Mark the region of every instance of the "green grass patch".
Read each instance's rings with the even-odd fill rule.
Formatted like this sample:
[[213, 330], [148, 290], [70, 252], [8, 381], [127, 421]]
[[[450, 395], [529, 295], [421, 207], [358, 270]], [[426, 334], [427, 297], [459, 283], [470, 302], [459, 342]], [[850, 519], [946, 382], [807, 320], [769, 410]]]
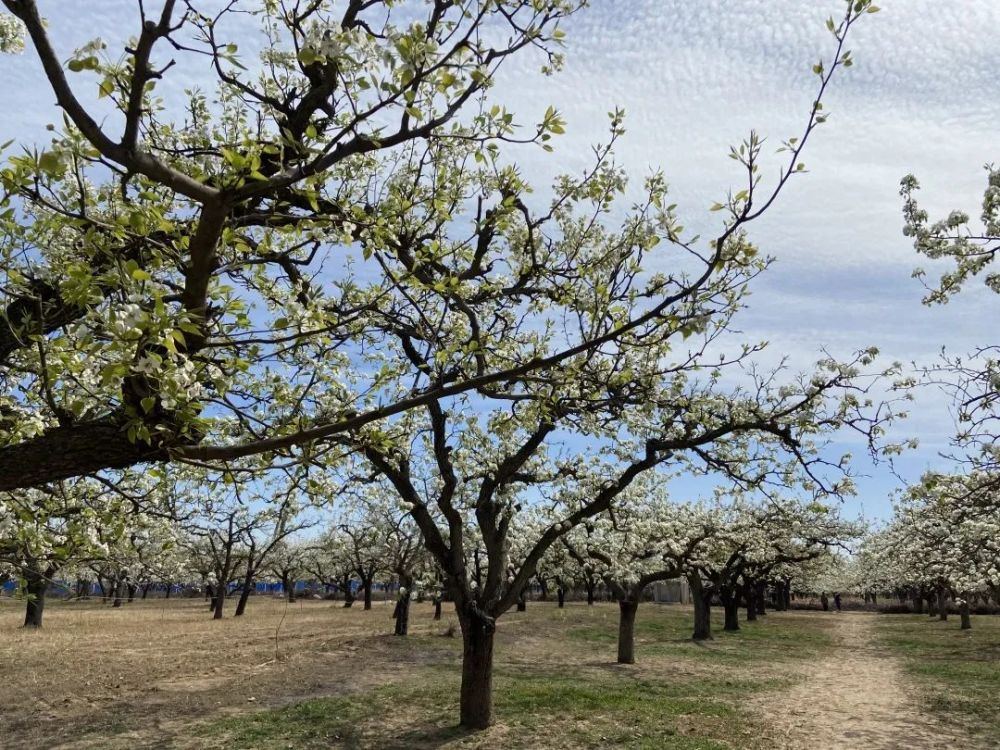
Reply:
[[955, 616], [944, 622], [917, 615], [886, 615], [878, 620], [881, 641], [903, 659], [907, 670], [921, 688], [925, 704], [941, 718], [958, 723], [979, 734], [996, 735], [1000, 730], [1000, 710], [997, 705], [1000, 694], [1000, 616], [973, 616], [973, 629], [965, 631], [959, 630], [959, 619]]
[[[716, 640], [706, 645], [690, 642], [691, 610], [643, 605], [637, 623], [637, 667], [614, 665], [618, 610], [607, 608], [538, 609], [509, 620], [509, 629], [499, 641], [494, 677], [494, 709], [498, 726], [484, 733], [467, 733], [456, 727], [460, 676], [457, 663], [446, 664], [433, 660], [411, 660], [398, 674], [386, 673], [388, 683], [362, 692], [308, 700], [298, 704], [225, 718], [204, 727], [204, 736], [227, 746], [246, 748], [413, 748], [448, 747], [465, 748], [610, 747], [677, 750], [769, 747], [765, 732], [742, 707], [749, 696], [791, 682], [777, 670], [754, 670], [755, 660], [792, 659], [799, 655], [814, 658], [831, 642], [821, 623], [804, 618], [778, 616], [751, 624], [736, 633], [722, 633], [720, 620]], [[447, 639], [450, 645], [413, 640], [400, 649], [404, 652], [460, 647], [461, 639]], [[537, 662], [524, 648], [537, 649]], [[525, 634], [537, 639], [523, 644]]]

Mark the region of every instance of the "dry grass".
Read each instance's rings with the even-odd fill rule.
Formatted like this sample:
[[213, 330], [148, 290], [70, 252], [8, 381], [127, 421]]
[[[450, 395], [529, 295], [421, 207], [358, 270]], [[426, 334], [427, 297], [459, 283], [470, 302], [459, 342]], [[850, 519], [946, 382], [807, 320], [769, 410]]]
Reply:
[[532, 603], [525, 614], [510, 613], [501, 620], [497, 648], [497, 726], [484, 735], [464, 736], [454, 732], [461, 639], [442, 637], [455, 615], [434, 623], [429, 605], [413, 605], [410, 638], [392, 637], [391, 605], [379, 603], [369, 612], [327, 601], [305, 601], [291, 606], [270, 598], [252, 599], [246, 617], [213, 621], [201, 600], [138, 602], [116, 610], [97, 602], [50, 605], [42, 632], [20, 630], [21, 605], [0, 598], [0, 744], [3, 748], [226, 747], [490, 747], [501, 741], [511, 747], [577, 747], [606, 743], [636, 747], [706, 748], [767, 746], [766, 732], [738, 707], [750, 693], [776, 686], [796, 673], [795, 661], [823, 651], [828, 641], [822, 623], [790, 612], [702, 646], [689, 642], [690, 613], [682, 609], [643, 605], [638, 626], [637, 666], [614, 666], [617, 607]]

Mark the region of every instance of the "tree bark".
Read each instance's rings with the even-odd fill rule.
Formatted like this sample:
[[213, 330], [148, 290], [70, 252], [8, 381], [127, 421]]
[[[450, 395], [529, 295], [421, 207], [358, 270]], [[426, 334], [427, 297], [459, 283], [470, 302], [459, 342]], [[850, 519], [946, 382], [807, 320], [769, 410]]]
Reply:
[[596, 583], [593, 579], [588, 577], [586, 581], [587, 601], [588, 606], [594, 605], [595, 601], [595, 593]]
[[723, 603], [725, 618], [724, 631], [737, 631], [740, 629], [739, 622], [739, 599], [731, 589], [724, 589], [720, 591], [720, 597]]
[[492, 723], [492, 668], [495, 630], [495, 621], [468, 608], [459, 612], [463, 638], [463, 651], [462, 678], [460, 696], [460, 724], [465, 728], [478, 730], [488, 728]]
[[565, 589], [560, 585], [557, 590], [558, 606], [560, 608], [564, 608], [565, 600]]
[[255, 572], [253, 568], [248, 567], [244, 577], [243, 584], [240, 595], [234, 615], [238, 617], [243, 615], [247, 606], [249, 597], [254, 585], [254, 578]]
[[402, 595], [398, 598], [395, 611], [395, 625], [394, 634], [398, 636], [406, 636], [408, 633], [408, 629], [410, 606], [410, 601], [409, 592], [404, 596]]
[[295, 581], [291, 579], [289, 575], [283, 573], [282, 578], [282, 584], [288, 603], [296, 603], [295, 588]]
[[48, 582], [44, 575], [29, 573], [26, 577], [26, 592], [28, 596], [26, 604], [26, 610], [24, 624], [24, 628], [41, 628]]
[[372, 607], [372, 589], [373, 583], [371, 579], [361, 581], [363, 585], [364, 610], [370, 610]]
[[963, 600], [960, 606], [961, 628], [962, 630], [971, 629], [972, 627], [971, 620], [970, 605], [967, 597], [963, 597]]
[[937, 603], [938, 619], [945, 622], [948, 618], [947, 603], [947, 598], [946, 593], [943, 587], [940, 587], [937, 592]]
[[517, 601], [516, 610], [519, 612], [526, 612], [526, 594], [524, 590], [522, 590], [518, 597]]
[[694, 629], [692, 637], [695, 640], [709, 640], [713, 638], [711, 631], [711, 590], [706, 590], [699, 576], [693, 575], [688, 578], [694, 605]]
[[634, 664], [634, 629], [638, 603], [638, 598], [632, 599], [619, 600], [620, 612], [617, 662], [621, 664]]
[[351, 579], [349, 575], [345, 575], [341, 580], [340, 585], [344, 595], [344, 608], [350, 608], [353, 604], [355, 599], [351, 583], [352, 583]]
[[121, 608], [123, 601], [123, 596], [125, 585], [124, 581], [118, 580], [115, 585], [114, 594], [114, 600], [112, 606], [114, 608]]
[[746, 612], [746, 619], [748, 622], [757, 620], [756, 603], [754, 593], [754, 586], [750, 583], [745, 583], [742, 591]]
[[767, 583], [757, 583], [755, 589], [756, 610], [758, 615], [766, 615], [766, 593]]
[[923, 614], [924, 608], [923, 597], [916, 595], [912, 597], [912, 602], [914, 613], [919, 614]]
[[10, 491], [94, 473], [104, 469], [125, 469], [138, 463], [169, 460], [168, 450], [163, 445], [151, 446], [139, 440], [131, 441], [122, 427], [125, 418], [120, 419], [110, 418], [50, 428], [37, 437], [0, 449], [0, 491]]
[[442, 616], [442, 601], [440, 596], [434, 598], [434, 614], [433, 619], [437, 621], [441, 620]]

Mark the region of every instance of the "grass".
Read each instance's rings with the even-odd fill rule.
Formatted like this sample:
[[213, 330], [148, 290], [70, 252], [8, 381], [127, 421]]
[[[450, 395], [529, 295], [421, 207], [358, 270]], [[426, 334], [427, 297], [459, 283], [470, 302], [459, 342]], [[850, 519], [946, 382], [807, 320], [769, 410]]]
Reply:
[[958, 618], [954, 616], [945, 622], [918, 615], [890, 615], [878, 620], [880, 638], [895, 654], [903, 658], [907, 671], [920, 689], [927, 708], [942, 719], [961, 724], [972, 733], [995, 738], [1000, 731], [1000, 711], [997, 706], [1000, 693], [1000, 618], [993, 616], [973, 616], [972, 630], [960, 631]]
[[615, 665], [616, 608], [571, 606], [563, 611], [538, 603], [523, 614], [506, 616], [501, 622], [494, 686], [496, 726], [484, 733], [466, 734], [455, 727], [459, 681], [457, 667], [431, 666], [409, 679], [356, 695], [315, 700], [227, 720], [210, 728], [207, 734], [227, 746], [254, 748], [288, 747], [489, 748], [501, 743], [510, 748], [562, 748], [602, 746], [646, 749], [707, 750], [774, 746], [767, 740], [767, 729], [747, 710], [748, 698], [788, 683], [787, 661], [776, 671], [774, 657], [779, 653], [788, 661], [787, 643], [803, 640], [813, 645], [808, 655], [816, 656], [816, 645], [830, 643], [819, 622], [791, 615], [775, 617], [776, 622], [752, 624], [735, 634], [722, 633], [710, 644], [690, 642], [691, 612], [685, 608], [641, 607], [637, 625], [637, 666]]
[[467, 734], [456, 728], [461, 638], [442, 636], [455, 616], [434, 623], [429, 605], [414, 605], [409, 638], [393, 638], [390, 605], [377, 603], [371, 612], [313, 600], [290, 606], [268, 598], [253, 599], [245, 618], [212, 621], [200, 600], [138, 602], [118, 610], [95, 603], [49, 605], [41, 633], [17, 629], [22, 610], [9, 600], [0, 600], [0, 733], [3, 748], [62, 746], [80, 748], [176, 747], [181, 748], [400, 748], [575, 747], [672, 748], [678, 750], [773, 747], [766, 721], [755, 715], [756, 696], [797, 679], [799, 660], [815, 657], [830, 644], [825, 621], [793, 613], [771, 615], [732, 634], [719, 632], [711, 643], [690, 642], [691, 614], [689, 608], [642, 605], [637, 622], [636, 666], [615, 665], [618, 607], [532, 602], [525, 613], [508, 613], [499, 623], [494, 686], [496, 726], [483, 733]]

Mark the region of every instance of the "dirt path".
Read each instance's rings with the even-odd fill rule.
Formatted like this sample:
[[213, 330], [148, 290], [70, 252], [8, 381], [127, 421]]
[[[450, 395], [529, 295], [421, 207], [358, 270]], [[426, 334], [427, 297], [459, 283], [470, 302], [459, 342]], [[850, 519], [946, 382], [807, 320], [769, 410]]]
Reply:
[[863, 748], [867, 750], [930, 750], [974, 747], [974, 743], [954, 729], [942, 725], [919, 707], [915, 694], [897, 659], [878, 646], [873, 620], [877, 615], [862, 613], [840, 613], [821, 616], [830, 617], [835, 644], [828, 656], [810, 666], [805, 679], [786, 692], [768, 697], [768, 711], [786, 750], [803, 750], [817, 748]]

